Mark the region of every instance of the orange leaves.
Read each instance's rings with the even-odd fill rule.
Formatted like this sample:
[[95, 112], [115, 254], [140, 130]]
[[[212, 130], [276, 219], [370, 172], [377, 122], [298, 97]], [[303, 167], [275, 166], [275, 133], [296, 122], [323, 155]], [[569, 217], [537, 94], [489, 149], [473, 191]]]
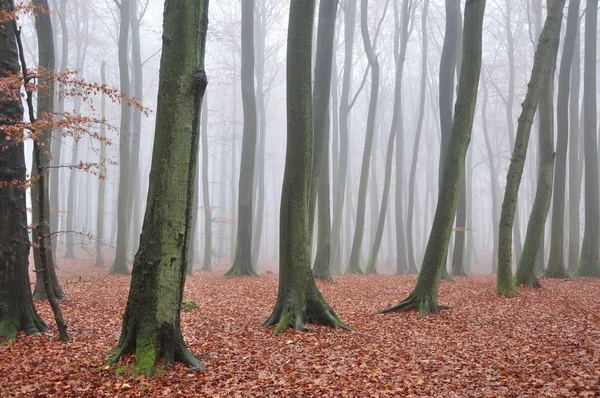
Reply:
[[[375, 276], [338, 276], [334, 284], [317, 282], [325, 297], [342, 317], [356, 328], [356, 332], [336, 331], [317, 326], [318, 333], [286, 332], [277, 338], [259, 326], [270, 311], [277, 294], [277, 275], [254, 278], [224, 278], [219, 274], [198, 274], [187, 279], [184, 297], [192, 299], [199, 305], [195, 311], [182, 313], [181, 319], [185, 343], [207, 368], [204, 372], [186, 373], [184, 365], [160, 369], [158, 375], [149, 380], [134, 374], [132, 356], [108, 367], [104, 356], [117, 344], [130, 281], [130, 277], [106, 275], [107, 269], [92, 268], [89, 263], [60, 261], [59, 277], [69, 298], [63, 307], [74, 340], [66, 344], [57, 344], [56, 328], [39, 337], [21, 337], [11, 346], [0, 346], [0, 396], [200, 396], [223, 397], [248, 396], [335, 397], [342, 396], [435, 397], [468, 396], [594, 396], [600, 389], [600, 280], [544, 281], [544, 289], [524, 290], [517, 298], [496, 297], [494, 277], [488, 276], [460, 278], [454, 283], [442, 282], [439, 299], [452, 306], [452, 310], [420, 319], [413, 313], [373, 315], [406, 295], [415, 284], [415, 277]], [[37, 303], [44, 319], [52, 319], [46, 303]]]

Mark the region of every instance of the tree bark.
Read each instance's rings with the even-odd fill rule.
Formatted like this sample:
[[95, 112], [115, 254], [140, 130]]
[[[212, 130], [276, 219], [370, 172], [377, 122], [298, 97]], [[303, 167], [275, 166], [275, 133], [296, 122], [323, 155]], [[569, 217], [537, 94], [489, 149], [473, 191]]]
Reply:
[[[6, 131], [15, 123], [22, 122], [23, 110], [20, 99], [20, 87], [13, 87], [12, 92], [5, 93], [0, 98], [0, 147], [4, 148], [0, 153], [0, 206], [0, 337], [6, 338], [9, 342], [16, 341], [18, 331], [36, 335], [47, 330], [47, 326], [39, 316], [33, 304], [28, 269], [29, 242], [25, 192], [20, 186], [26, 179], [26, 169], [23, 143], [15, 140], [14, 133]], [[19, 66], [15, 24], [11, 21], [0, 21], [0, 80], [19, 73]], [[11, 11], [14, 5], [12, 0], [0, 0], [0, 11]], [[17, 185], [12, 183], [18, 181]]]
[[435, 313], [444, 308], [438, 304], [438, 289], [447, 253], [457, 206], [460, 180], [464, 172], [466, 154], [470, 140], [477, 99], [477, 95], [482, 53], [482, 34], [485, 5], [485, 0], [467, 0], [465, 5], [464, 20], [463, 65], [461, 69], [454, 115], [445, 163], [444, 172], [433, 224], [427, 245], [422, 266], [416, 286], [407, 298], [398, 304], [382, 311], [382, 313], [417, 310], [422, 314]]
[[518, 197], [518, 193], [526, 157], [528, 144], [534, 117], [540, 96], [540, 89], [545, 78], [546, 71], [551, 67], [553, 43], [560, 33], [561, 19], [565, 0], [554, 0], [551, 4], [538, 44], [534, 58], [534, 63], [525, 98], [523, 102], [521, 114], [519, 118], [515, 143], [508, 172], [499, 226], [498, 259], [497, 293], [501, 295], [510, 295], [516, 293], [511, 277], [512, 273], [512, 233], [514, 218]]
[[579, 21], [580, 0], [570, 0], [568, 9], [567, 24], [559, 73], [559, 81], [557, 103], [557, 141], [552, 215], [551, 228], [551, 242], [549, 262], [545, 276], [555, 278], [563, 278], [567, 276], [564, 261], [564, 221], [566, 178], [566, 171], [569, 129], [569, 97], [571, 68], [575, 47], [575, 42]]
[[130, 291], [123, 319], [123, 327], [113, 362], [118, 360], [121, 355], [134, 351], [137, 369], [150, 377], [158, 360], [163, 358], [170, 364], [180, 361], [190, 365], [195, 369], [203, 368], [184, 344], [180, 324], [180, 312], [186, 273], [188, 247], [191, 228], [191, 216], [196, 165], [200, 139], [200, 109], [207, 82], [204, 70], [204, 59], [206, 35], [208, 20], [208, 1], [197, 1], [188, 0], [179, 2], [166, 2], [164, 11], [163, 38], [155, 135], [146, 211], [140, 239], [140, 247], [134, 259]]
[[287, 58], [287, 144], [280, 214], [280, 245], [279, 288], [277, 301], [271, 315], [263, 326], [277, 325], [275, 335], [290, 327], [299, 330], [307, 330], [306, 321], [331, 326], [337, 328], [345, 326], [325, 300], [316, 286], [310, 267], [309, 199], [311, 179], [313, 132], [311, 81], [311, 57], [313, 24], [315, 4], [314, 0], [292, 0], [290, 5]]
[[255, 60], [254, 47], [254, 1], [244, 1], [242, 4], [241, 83], [244, 120], [239, 182], [238, 215], [238, 223], [234, 254], [232, 265], [225, 275], [230, 276], [237, 276], [246, 275], [253, 276], [257, 275], [253, 262], [252, 251], [253, 214], [254, 176], [257, 136], [257, 114], [254, 79]]
[[585, 45], [584, 60], [584, 97], [583, 101], [584, 113], [584, 136], [585, 188], [584, 192], [585, 208], [585, 224], [579, 265], [576, 271], [577, 276], [600, 276], [600, 212], [597, 131], [597, 107], [596, 80], [597, 38], [598, 0], [586, 0], [586, 7], [584, 41]]

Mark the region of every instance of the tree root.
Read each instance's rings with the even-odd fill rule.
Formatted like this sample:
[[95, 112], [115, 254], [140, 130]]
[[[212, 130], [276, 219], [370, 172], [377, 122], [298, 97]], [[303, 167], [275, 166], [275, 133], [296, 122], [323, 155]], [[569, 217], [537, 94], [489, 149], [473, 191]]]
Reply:
[[249, 270], [242, 269], [239, 267], [235, 265], [234, 265], [223, 275], [227, 277], [240, 276], [258, 276], [258, 274], [254, 268], [253, 268]]
[[[312, 323], [320, 325], [333, 327], [335, 329], [353, 330], [340, 320], [335, 312], [327, 303], [318, 290], [307, 297], [307, 301], [304, 305], [293, 300], [279, 299], [271, 315], [262, 325], [265, 328], [276, 325], [273, 335], [278, 335], [287, 329], [292, 328], [297, 331], [316, 331], [315, 329], [308, 326], [304, 323]], [[304, 312], [301, 308], [305, 308]]]
[[452, 307], [438, 304], [431, 295], [423, 294], [425, 295], [416, 294], [413, 291], [408, 297], [396, 305], [378, 312], [381, 314], [385, 314], [395, 312], [403, 312], [418, 311], [420, 315], [425, 315], [433, 313], [437, 313], [441, 311], [450, 309]]

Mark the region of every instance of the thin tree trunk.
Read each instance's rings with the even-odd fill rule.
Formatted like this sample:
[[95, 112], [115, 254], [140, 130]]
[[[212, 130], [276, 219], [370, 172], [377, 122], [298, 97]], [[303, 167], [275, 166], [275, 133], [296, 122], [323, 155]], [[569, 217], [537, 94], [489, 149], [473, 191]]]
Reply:
[[205, 244], [204, 249], [204, 255], [202, 271], [211, 271], [213, 249], [212, 244], [213, 239], [212, 232], [212, 211], [210, 199], [209, 165], [208, 163], [209, 159], [208, 126], [208, 97], [205, 95], [203, 100], [202, 113], [201, 117], [202, 121], [201, 133], [202, 143], [202, 186], [203, 198], [204, 220], [204, 240]]
[[[105, 201], [106, 169], [106, 163], [107, 159], [106, 154], [106, 128], [104, 124], [101, 124], [100, 129], [100, 152], [101, 164], [99, 172], [100, 173], [98, 193], [97, 220], [96, 245], [96, 255], [95, 266], [104, 267], [104, 253], [103, 249], [104, 241], [104, 223]], [[103, 91], [101, 98], [101, 116], [103, 120], [106, 118], [106, 97]], [[103, 61], [101, 65], [101, 83], [106, 85], [106, 63]]]

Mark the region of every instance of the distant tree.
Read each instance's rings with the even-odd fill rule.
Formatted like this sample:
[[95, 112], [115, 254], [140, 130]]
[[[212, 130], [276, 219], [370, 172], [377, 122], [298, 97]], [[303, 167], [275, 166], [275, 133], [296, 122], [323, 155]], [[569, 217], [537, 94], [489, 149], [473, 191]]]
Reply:
[[[207, 97], [205, 94], [203, 102], [201, 118], [201, 137], [202, 141], [201, 146], [201, 151], [202, 157], [201, 162], [202, 184], [202, 202], [204, 213], [204, 251], [202, 271], [211, 271], [213, 249], [212, 246], [212, 212], [210, 200], [210, 189], [208, 167], [209, 154], [208, 131], [208, 104]], [[193, 210], [197, 212], [197, 208]], [[195, 240], [195, 236], [191, 237]]]
[[[96, 255], [95, 266], [104, 267], [104, 261], [103, 243], [104, 239], [104, 218], [106, 179], [106, 167], [104, 163], [106, 156], [106, 126], [101, 123], [100, 130], [100, 156], [102, 164], [101, 164], [99, 172], [101, 176], [99, 183], [98, 195], [97, 218], [96, 247]], [[106, 119], [106, 96], [103, 92], [101, 95], [101, 118]], [[101, 65], [101, 84], [106, 85], [106, 63], [103, 61]]]
[[299, 330], [309, 330], [305, 323], [309, 322], [331, 326], [337, 328], [346, 328], [318, 290], [311, 271], [309, 219], [309, 199], [312, 163], [313, 125], [312, 113], [311, 74], [312, 39], [315, 5], [315, 0], [292, 0], [290, 6], [288, 33], [287, 64], [287, 138], [286, 159], [281, 201], [280, 222], [280, 243], [279, 284], [278, 296], [272, 313], [262, 326], [266, 327], [276, 325], [275, 335], [290, 327]]
[[[546, 20], [540, 36], [534, 58], [534, 62], [526, 95], [522, 105], [522, 109], [518, 124], [514, 148], [507, 176], [507, 180], [501, 212], [499, 232], [498, 256], [497, 291], [498, 295], [509, 295], [516, 293], [512, 279], [512, 233], [514, 218], [518, 196], [518, 192], [525, 163], [528, 144], [534, 117], [539, 100], [541, 87], [547, 70], [551, 67], [552, 55], [554, 42], [560, 33], [561, 19], [565, 0], [553, 0], [550, 6]], [[528, 258], [535, 260], [539, 245], [530, 245], [528, 250], [533, 251], [534, 255], [528, 255]], [[530, 241], [535, 238], [530, 233]]]
[[[131, 152], [130, 148], [131, 134], [130, 136], [131, 113], [131, 109], [126, 100], [121, 103], [121, 113], [119, 135], [119, 170], [118, 213], [117, 220], [118, 224], [116, 253], [113, 265], [110, 270], [110, 274], [129, 274], [127, 257], [128, 249], [130, 221], [129, 207], [130, 195], [129, 189]], [[129, 95], [130, 91], [129, 61], [128, 57], [129, 51], [129, 47], [128, 43], [130, 23], [130, 0], [122, 0], [116, 3], [120, 10], [120, 18], [118, 52], [120, 81], [120, 90]]]
[[[412, 6], [411, 2], [403, 1], [402, 19], [398, 15], [398, 7], [397, 0], [394, 3], [395, 26], [394, 41], [394, 62], [395, 66], [394, 89], [394, 102], [389, 134], [387, 142], [386, 153], [384, 181], [381, 203], [374, 240], [369, 254], [366, 272], [369, 274], [376, 273], [376, 266], [387, 216], [393, 161], [394, 147], [397, 135], [402, 134], [401, 119], [402, 78], [404, 62], [409, 33], [408, 28]], [[402, 273], [406, 265], [404, 261], [398, 260], [397, 269], [397, 273]], [[397, 240], [404, 243], [404, 238], [402, 230], [399, 230]], [[403, 245], [398, 247], [398, 252], [404, 253]], [[424, 4], [425, 11], [428, 4], [428, 0]], [[425, 19], [428, 13], [424, 11]], [[402, 148], [398, 147], [400, 152]], [[399, 196], [397, 200], [401, 201]]]
[[464, 19], [464, 37], [462, 54], [463, 64], [460, 75], [455, 110], [445, 163], [444, 172], [433, 223], [416, 286], [406, 299], [393, 307], [383, 310], [382, 313], [416, 310], [423, 314], [434, 313], [445, 307], [438, 305], [438, 289], [445, 261], [457, 207], [460, 181], [464, 173], [466, 155], [470, 140], [476, 104], [482, 53], [482, 36], [485, 0], [467, 0], [465, 4]]
[[585, 188], [584, 192], [585, 204], [585, 224], [579, 265], [576, 271], [577, 276], [600, 276], [600, 211], [597, 130], [597, 95], [596, 91], [597, 61], [597, 38], [598, 0], [586, 0], [586, 7], [584, 42], [585, 47], [584, 58], [584, 96], [583, 100], [584, 126]]
[[371, 161], [373, 144], [375, 132], [375, 123], [378, 107], [380, 76], [380, 68], [375, 49], [378, 33], [387, 11], [388, 0], [386, 2], [382, 15], [373, 38], [371, 36], [369, 32], [368, 21], [368, 0], [361, 0], [361, 31], [365, 52], [367, 56], [371, 71], [371, 88], [369, 96], [369, 106], [365, 136], [365, 142], [362, 159], [359, 189], [358, 196], [356, 221], [349, 262], [346, 274], [363, 274], [359, 264], [360, 260], [362, 244], [364, 235], [366, 212], [366, 199]]
[[254, 1], [242, 1], [241, 70], [242, 100], [243, 104], [244, 120], [240, 170], [239, 183], [238, 216], [238, 224], [233, 261], [230, 269], [226, 272], [226, 276], [245, 275], [256, 275], [255, 265], [252, 261], [253, 204], [254, 188], [253, 184], [256, 153], [257, 131], [257, 113], [255, 92], [254, 75], [255, 64], [254, 59]]
[[123, 318], [123, 326], [117, 349], [112, 361], [117, 361], [123, 354], [134, 352], [138, 369], [149, 376], [153, 373], [157, 361], [163, 357], [170, 365], [179, 360], [197, 369], [202, 367], [185, 346], [180, 326], [180, 311], [186, 272], [188, 247], [190, 237], [194, 179], [200, 139], [200, 109], [207, 82], [204, 70], [204, 57], [208, 14], [208, 0], [198, 1], [187, 0], [179, 2], [165, 2], [163, 30], [163, 44], [160, 68], [158, 102], [155, 135], [146, 211], [140, 239], [140, 247], [135, 257], [128, 301]]

